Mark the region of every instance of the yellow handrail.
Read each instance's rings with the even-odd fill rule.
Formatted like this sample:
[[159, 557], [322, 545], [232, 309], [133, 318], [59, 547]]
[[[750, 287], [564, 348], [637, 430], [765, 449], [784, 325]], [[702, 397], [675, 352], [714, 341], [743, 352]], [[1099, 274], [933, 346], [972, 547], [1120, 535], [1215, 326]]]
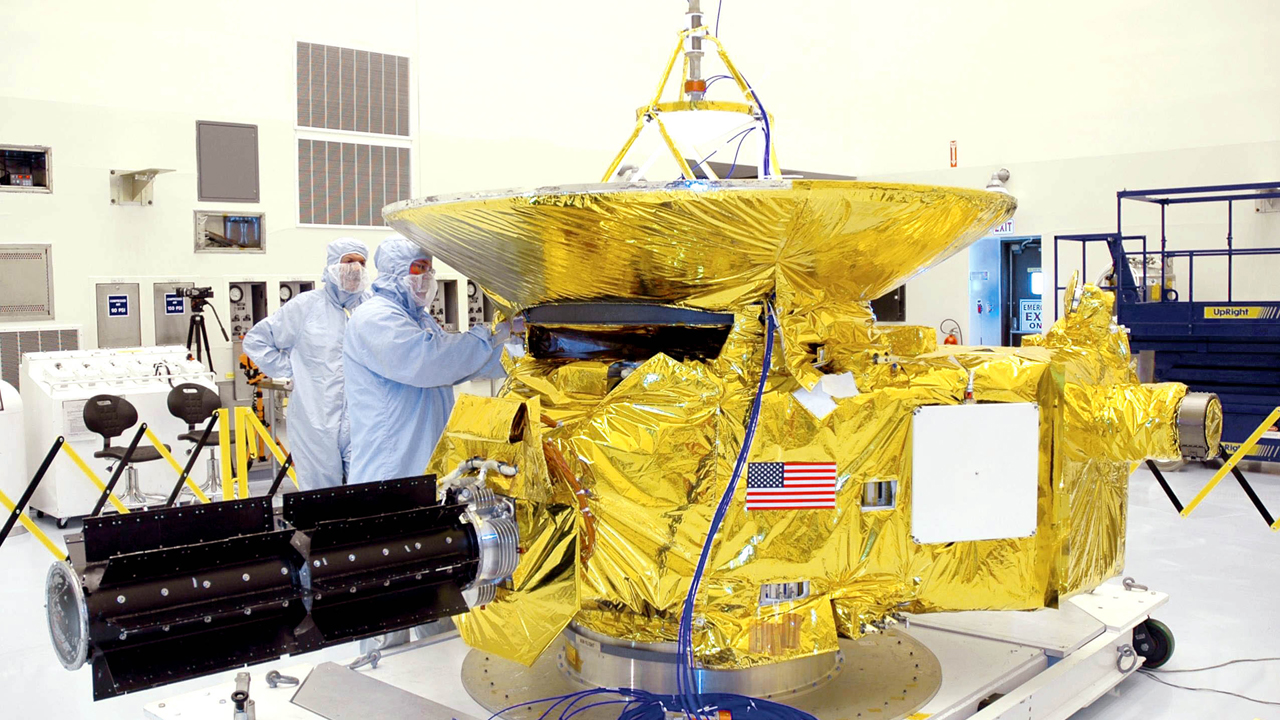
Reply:
[[228, 409], [221, 408], [217, 410], [218, 418], [219, 445], [221, 465], [222, 498], [224, 501], [234, 499], [235, 495], [234, 488], [234, 480], [232, 472], [230, 445], [232, 441], [228, 419]]
[[[66, 559], [67, 553], [62, 549], [50, 538], [25, 513], [18, 514], [18, 519], [26, 529], [54, 555], [55, 559], [61, 561]], [[12, 513], [16, 506], [14, 502], [0, 490], [0, 503], [8, 512]]]
[[[183, 469], [148, 425], [145, 431], [146, 438], [168, 462], [179, 476], [183, 474]], [[185, 480], [186, 486], [192, 491], [197, 499], [203, 504], [208, 504], [210, 500], [188, 476]]]
[[[99, 493], [105, 492], [106, 486], [80, 456], [72, 448], [69, 443], [64, 443], [61, 448], [88, 478], [96, 488]], [[122, 514], [126, 514], [131, 511], [113, 494], [109, 494], [108, 499], [116, 510]]]
[[[1276, 407], [1271, 413], [1239, 447], [1223, 465], [1213, 477], [1185, 507], [1180, 514], [1186, 518], [1221, 481], [1257, 444], [1261, 438], [1280, 418], [1280, 407]], [[1272, 531], [1280, 531], [1280, 519], [1271, 525]]]
[[248, 436], [246, 425], [242, 420], [244, 407], [236, 407], [235, 425], [236, 478], [236, 497], [242, 499], [249, 497], [248, 486]]
[[[282, 465], [285, 461], [287, 454], [280, 446], [250, 408], [244, 408], [247, 427], [255, 431], [263, 441], [266, 448]], [[287, 472], [295, 487], [299, 487], [295, 471], [291, 465]]]

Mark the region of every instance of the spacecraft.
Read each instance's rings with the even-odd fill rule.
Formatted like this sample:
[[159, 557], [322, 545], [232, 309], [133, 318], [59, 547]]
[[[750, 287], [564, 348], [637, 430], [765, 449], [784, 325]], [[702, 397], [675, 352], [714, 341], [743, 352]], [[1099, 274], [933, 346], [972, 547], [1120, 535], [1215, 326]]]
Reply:
[[[387, 206], [383, 216], [397, 230], [481, 286], [504, 316], [526, 318], [525, 352], [505, 358], [509, 378], [496, 398], [461, 396], [424, 478], [287, 495], [279, 512], [261, 498], [92, 519], [49, 575], [49, 619], [55, 647], [67, 668], [93, 663], [95, 698], [109, 696], [454, 616], [466, 642], [517, 667], [551, 663], [569, 688], [639, 686], [656, 693], [698, 690], [775, 697], [818, 685], [837, 675], [854, 639], [885, 630], [902, 612], [1043, 609], [1098, 586], [1123, 566], [1128, 475], [1139, 460], [1215, 456], [1221, 429], [1221, 405], [1176, 383], [1140, 384], [1109, 292], [1073, 280], [1054, 326], [1017, 348], [939, 346], [933, 328], [878, 324], [868, 302], [966, 248], [1016, 212], [1013, 196], [985, 190], [789, 177], [781, 173], [770, 114], [694, 11], [655, 96], [638, 114], [636, 128], [598, 184], [428, 197]], [[706, 159], [709, 146], [741, 149], [747, 140], [755, 178], [721, 177]], [[711, 101], [701, 62], [714, 47], [741, 102]], [[680, 82], [667, 82], [682, 56]], [[662, 99], [670, 83], [680, 98]]]

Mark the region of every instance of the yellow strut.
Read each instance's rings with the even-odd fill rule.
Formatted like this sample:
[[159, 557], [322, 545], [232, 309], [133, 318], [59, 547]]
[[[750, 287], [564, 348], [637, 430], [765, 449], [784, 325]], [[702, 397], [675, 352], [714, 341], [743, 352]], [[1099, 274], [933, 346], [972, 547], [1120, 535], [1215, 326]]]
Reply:
[[249, 409], [244, 407], [236, 407], [235, 427], [236, 445], [235, 449], [236, 453], [237, 474], [236, 481], [236, 497], [242, 499], [249, 498], [247, 469], [248, 465], [248, 440], [247, 423], [242, 419]]
[[[62, 549], [50, 538], [24, 512], [18, 515], [19, 522], [49, 550], [57, 560], [61, 561], [67, 559], [67, 553]], [[16, 506], [9, 497], [0, 490], [0, 503], [8, 512], [12, 513]]]
[[[166, 459], [178, 475], [182, 475], [183, 469], [176, 460], [165, 447], [164, 445], [148, 426], [145, 431], [146, 437], [161, 455], [165, 459]], [[192, 491], [197, 499], [203, 504], [208, 504], [210, 500], [188, 476], [185, 480], [186, 486]]]
[[[100, 494], [106, 489], [105, 485], [72, 447], [68, 443], [64, 443], [61, 448], [88, 478], [96, 488]], [[121, 514], [126, 514], [131, 511], [113, 494], [109, 494], [108, 499], [114, 508]]]
[[234, 479], [232, 475], [230, 444], [232, 440], [228, 419], [228, 408], [218, 408], [219, 447], [221, 466], [222, 500], [230, 500], [234, 498]]
[[[659, 129], [666, 144], [686, 178], [693, 178], [692, 171], [658, 117], [663, 108], [661, 100], [677, 59], [683, 52], [685, 40], [691, 35], [699, 34], [716, 45], [718, 55], [730, 75], [735, 81], [746, 102], [748, 112], [760, 111], [761, 117], [765, 115], [745, 79], [729, 57], [722, 43], [704, 25], [696, 28], [682, 30], [679, 34], [677, 44], [669, 59], [652, 100], [644, 107], [637, 111], [637, 122], [632, 134], [604, 174], [601, 182], [608, 182], [616, 172], [639, 136], [648, 118], [657, 121]], [[769, 126], [769, 158], [776, 174], [781, 172], [777, 157], [776, 145], [771, 139], [775, 135], [772, 116], [764, 119]], [[682, 78], [687, 79], [687, 55], [682, 70]], [[709, 103], [690, 103], [691, 107], [695, 105], [706, 110]]]
[[[248, 428], [252, 429], [264, 442], [265, 447], [275, 458], [279, 462], [282, 464], [286, 461], [286, 454], [271, 435], [255, 414], [248, 411], [245, 415], [248, 421]], [[299, 487], [297, 478], [292, 465], [287, 472], [295, 487]]]
[[[1182, 517], [1187, 517], [1240, 461], [1254, 448], [1261, 438], [1280, 418], [1280, 407], [1276, 407], [1271, 413], [1239, 447], [1215, 474], [1212, 478], [1184, 508], [1181, 513]], [[1280, 519], [1270, 526], [1273, 531], [1280, 531]]]

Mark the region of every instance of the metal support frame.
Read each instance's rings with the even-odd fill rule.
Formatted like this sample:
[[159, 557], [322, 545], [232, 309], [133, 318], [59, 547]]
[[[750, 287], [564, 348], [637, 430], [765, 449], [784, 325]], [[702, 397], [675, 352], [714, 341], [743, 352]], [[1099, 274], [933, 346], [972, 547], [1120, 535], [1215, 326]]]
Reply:
[[5, 542], [16, 522], [21, 520], [26, 528], [39, 538], [44, 545], [57, 556], [59, 552], [53, 542], [36, 526], [23, 516], [23, 512], [48, 470], [57, 454], [65, 444], [64, 436], [59, 436], [50, 448], [34, 476], [16, 503], [11, 502], [5, 494], [0, 491], [0, 499], [6, 507], [10, 506], [10, 514], [0, 531], [0, 547]]
[[1147, 459], [1146, 464], [1149, 470], [1155, 477], [1157, 481], [1175, 508], [1179, 513], [1183, 513], [1183, 505], [1153, 460]]
[[278, 490], [284, 478], [291, 472], [293, 463], [292, 454], [287, 455], [278, 472], [266, 496], [274, 496]]
[[[204, 493], [189, 480], [189, 476], [197, 461], [200, 454], [205, 446], [210, 435], [218, 420], [217, 415], [215, 414], [210, 416], [209, 420], [200, 438], [192, 451], [187, 463], [180, 471], [178, 480], [163, 507], [171, 507], [176, 501], [184, 484], [190, 484], [197, 498], [204, 497]], [[210, 502], [206, 496], [201, 502]]]
[[113, 494], [114, 488], [130, 462], [133, 454], [148, 427], [146, 423], [141, 423], [138, 430], [133, 437], [123, 456], [117, 464], [116, 468], [89, 516], [94, 518], [100, 514], [109, 497]]
[[1280, 407], [1276, 407], [1248, 438], [1240, 446], [1229, 458], [1224, 458], [1223, 465], [1181, 512], [1182, 517], [1187, 517], [1225, 477], [1228, 473], [1232, 473], [1272, 531], [1280, 531], [1280, 524], [1268, 510], [1238, 467], [1239, 462], [1248, 454], [1272, 425], [1280, 420]]

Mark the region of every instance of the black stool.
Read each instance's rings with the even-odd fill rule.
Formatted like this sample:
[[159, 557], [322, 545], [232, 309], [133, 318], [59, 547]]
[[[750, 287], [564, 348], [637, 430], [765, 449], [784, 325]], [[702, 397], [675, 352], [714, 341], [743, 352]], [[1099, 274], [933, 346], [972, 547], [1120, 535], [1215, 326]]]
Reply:
[[[83, 421], [89, 430], [103, 437], [104, 443], [103, 449], [94, 453], [94, 458], [106, 458], [110, 460], [109, 472], [114, 464], [122, 461], [127, 451], [126, 447], [111, 445], [111, 439], [119, 436], [138, 423], [138, 414], [133, 405], [122, 397], [102, 394], [91, 397], [86, 403], [83, 410]], [[140, 490], [135, 464], [163, 459], [161, 453], [154, 447], [139, 444], [134, 450], [125, 469], [125, 490], [121, 497], [123, 503], [138, 506], [146, 506], [165, 502], [165, 496], [148, 494]], [[165, 451], [170, 450], [169, 446], [165, 445]]]
[[[189, 455], [194, 450], [204, 433], [202, 429], [197, 429], [197, 425], [206, 423], [221, 407], [221, 401], [218, 393], [204, 386], [193, 383], [183, 383], [173, 388], [167, 396], [167, 404], [170, 414], [188, 424], [188, 432], [179, 435], [177, 439], [192, 443], [187, 451]], [[211, 454], [208, 460], [207, 479], [201, 490], [207, 493], [214, 492], [219, 481], [219, 471], [217, 459]], [[220, 435], [219, 430], [214, 430], [209, 433], [205, 445], [215, 447], [219, 445]]]

